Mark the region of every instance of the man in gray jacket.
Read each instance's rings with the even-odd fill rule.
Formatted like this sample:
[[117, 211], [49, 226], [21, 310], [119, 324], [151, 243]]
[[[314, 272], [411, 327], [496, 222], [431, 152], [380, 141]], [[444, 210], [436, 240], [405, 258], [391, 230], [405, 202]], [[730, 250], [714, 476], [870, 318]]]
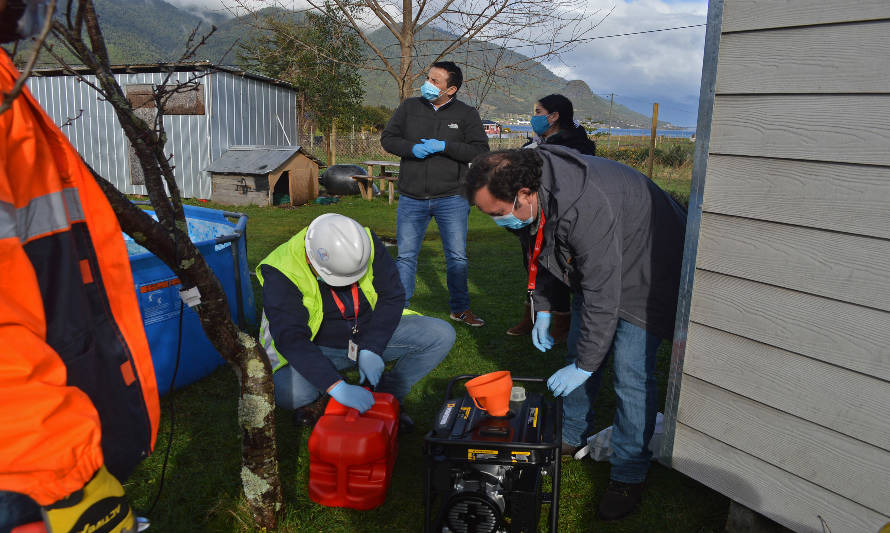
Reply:
[[631, 513], [639, 502], [651, 457], [648, 445], [654, 429], [658, 402], [655, 375], [656, 353], [662, 339], [672, 338], [684, 244], [686, 212], [644, 174], [609, 159], [587, 156], [563, 147], [546, 145], [534, 150], [504, 150], [483, 155], [473, 160], [466, 184], [466, 197], [503, 227], [525, 230], [532, 256], [529, 261], [554, 276], [538, 276], [530, 267], [529, 290], [535, 323], [532, 343], [543, 352], [554, 345], [549, 333], [550, 283], [564, 283], [573, 289], [572, 321], [568, 339], [567, 365], [553, 374], [546, 383], [556, 396], [564, 396], [563, 453], [572, 453], [592, 431], [592, 408], [607, 355], [612, 352], [617, 408], [613, 426], [610, 483], [599, 505], [599, 518], [612, 521]]
[[461, 185], [467, 172], [469, 160], [489, 150], [488, 141], [479, 115], [475, 108], [457, 100], [456, 94], [462, 83], [462, 71], [452, 62], [435, 62], [429, 70], [427, 80], [421, 88], [422, 97], [407, 99], [400, 104], [382, 133], [381, 144], [385, 150], [401, 157], [398, 185], [400, 195], [397, 213], [397, 234], [398, 254], [396, 263], [405, 291], [405, 306], [409, 306], [415, 288], [417, 261], [428, 224], [432, 218], [436, 218], [445, 255], [451, 319], [472, 326], [482, 326], [485, 322], [471, 311], [468, 290], [468, 262], [466, 248], [468, 226], [469, 204], [462, 194]]

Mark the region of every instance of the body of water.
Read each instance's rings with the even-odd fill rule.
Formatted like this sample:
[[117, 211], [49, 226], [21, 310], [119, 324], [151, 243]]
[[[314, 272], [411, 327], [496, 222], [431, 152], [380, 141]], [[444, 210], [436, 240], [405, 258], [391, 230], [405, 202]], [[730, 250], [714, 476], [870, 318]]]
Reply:
[[[657, 136], [677, 138], [690, 138], [695, 135], [695, 128], [688, 129], [658, 129], [656, 132]], [[504, 124], [503, 128], [509, 128], [510, 132], [502, 134], [505, 136], [521, 136], [525, 137], [533, 135], [530, 125], [518, 124]], [[651, 129], [634, 129], [612, 128], [611, 133], [615, 136], [650, 136]], [[587, 132], [590, 134], [599, 133], [609, 133], [608, 128], [600, 128], [599, 130]], [[495, 138], [498, 135], [490, 135]]]

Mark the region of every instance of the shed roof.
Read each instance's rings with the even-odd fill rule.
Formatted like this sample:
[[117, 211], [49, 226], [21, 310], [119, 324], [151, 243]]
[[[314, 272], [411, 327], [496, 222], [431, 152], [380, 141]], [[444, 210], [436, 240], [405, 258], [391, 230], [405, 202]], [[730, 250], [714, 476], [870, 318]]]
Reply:
[[299, 146], [252, 146], [242, 145], [240, 146], [232, 146], [206, 170], [217, 173], [262, 175], [276, 171], [297, 153], [302, 151]]
[[[214, 64], [208, 61], [196, 61], [192, 62], [178, 62], [160, 63], [126, 64], [113, 65], [109, 68], [115, 74], [126, 74], [166, 72], [220, 71], [296, 90], [293, 85], [284, 81], [247, 71], [236, 66], [220, 65]], [[43, 77], [81, 75], [94, 73], [87, 67], [82, 65], [64, 68], [56, 66], [48, 67], [40, 67], [33, 69], [31, 76]]]

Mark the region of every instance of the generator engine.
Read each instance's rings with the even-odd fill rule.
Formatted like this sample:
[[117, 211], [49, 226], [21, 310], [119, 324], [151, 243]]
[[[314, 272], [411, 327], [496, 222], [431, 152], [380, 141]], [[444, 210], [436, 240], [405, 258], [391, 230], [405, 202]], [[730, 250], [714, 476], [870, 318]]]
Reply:
[[[507, 416], [496, 417], [479, 408], [466, 393], [462, 398], [450, 398], [454, 382], [477, 377], [471, 374], [453, 378], [448, 384], [445, 402], [439, 412], [433, 429], [425, 436], [424, 451], [426, 458], [424, 496], [426, 515], [424, 533], [537, 533], [543, 504], [549, 504], [549, 532], [557, 533], [562, 412], [561, 399], [546, 401], [541, 394], [520, 389], [511, 401]], [[525, 382], [544, 383], [542, 378], [514, 378], [514, 384]], [[550, 478], [552, 490], [544, 493], [545, 481]]]

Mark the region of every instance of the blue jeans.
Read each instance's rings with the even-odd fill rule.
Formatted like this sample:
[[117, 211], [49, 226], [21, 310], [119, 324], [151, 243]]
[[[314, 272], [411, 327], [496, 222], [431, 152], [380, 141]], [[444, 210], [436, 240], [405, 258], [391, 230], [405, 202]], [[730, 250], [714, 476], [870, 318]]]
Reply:
[[[619, 318], [611, 349], [613, 372], [613, 383], [616, 394], [616, 410], [611, 438], [612, 454], [610, 458], [611, 468], [610, 479], [626, 483], [640, 483], [645, 480], [651, 457], [648, 445], [654, 430], [657, 411], [657, 387], [655, 372], [657, 350], [661, 343], [661, 338]], [[574, 446], [582, 445], [593, 431], [594, 404], [601, 382], [604, 364], [581, 386], [564, 398], [563, 409], [563, 441]], [[573, 297], [571, 323], [567, 341], [568, 347], [567, 362], [574, 362], [577, 356], [577, 342], [580, 332], [580, 314], [584, 299], [577, 293]]]
[[[383, 353], [379, 354], [385, 362], [397, 361], [391, 370], [384, 372], [375, 390], [392, 394], [401, 403], [409, 392], [412, 386], [436, 367], [446, 356], [455, 342], [455, 332], [451, 325], [440, 319], [415, 315], [402, 316], [402, 317]], [[286, 365], [273, 374], [276, 404], [287, 409], [296, 409], [314, 401], [325, 391], [320, 391], [304, 378], [290, 365]], [[331, 360], [339, 371], [356, 367], [356, 363], [349, 361], [346, 348], [319, 347], [325, 357]]]
[[34, 500], [23, 494], [5, 491], [0, 491], [0, 533], [8, 533], [12, 528], [32, 522], [42, 522], [42, 517], [40, 512], [40, 508]]
[[396, 263], [400, 278], [406, 293], [405, 306], [409, 307], [415, 287], [418, 257], [427, 227], [431, 219], [435, 218], [439, 229], [445, 258], [450, 310], [454, 313], [461, 313], [469, 308], [468, 279], [468, 262], [466, 248], [470, 204], [463, 196], [453, 196], [423, 200], [418, 200], [405, 196], [401, 196], [398, 203], [397, 214], [397, 238], [398, 252]]

